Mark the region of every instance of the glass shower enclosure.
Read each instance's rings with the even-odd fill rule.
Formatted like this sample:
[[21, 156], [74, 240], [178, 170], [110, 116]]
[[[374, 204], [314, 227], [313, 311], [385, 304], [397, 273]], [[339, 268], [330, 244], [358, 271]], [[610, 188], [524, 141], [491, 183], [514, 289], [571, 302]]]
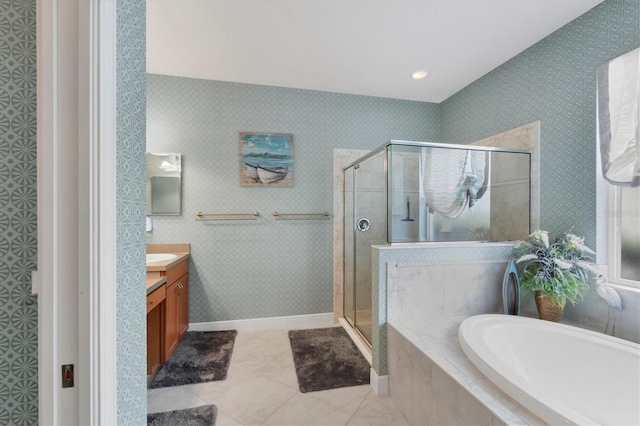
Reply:
[[402, 141], [391, 141], [343, 168], [344, 194], [344, 243], [343, 308], [344, 318], [370, 346], [372, 332], [371, 313], [371, 246], [388, 244], [466, 241], [507, 241], [527, 238], [530, 233], [530, 155], [529, 151], [478, 146]]

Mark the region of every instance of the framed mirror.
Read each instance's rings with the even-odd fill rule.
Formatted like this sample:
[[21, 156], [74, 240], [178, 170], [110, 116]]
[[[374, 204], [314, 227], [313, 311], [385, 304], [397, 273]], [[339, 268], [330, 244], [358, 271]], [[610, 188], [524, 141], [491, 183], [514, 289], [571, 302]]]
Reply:
[[146, 215], [181, 215], [181, 153], [146, 153]]

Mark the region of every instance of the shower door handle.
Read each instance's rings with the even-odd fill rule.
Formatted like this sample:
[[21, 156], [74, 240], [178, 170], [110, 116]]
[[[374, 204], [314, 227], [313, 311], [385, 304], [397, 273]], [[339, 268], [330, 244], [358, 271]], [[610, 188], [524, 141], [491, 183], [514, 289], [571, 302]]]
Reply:
[[368, 218], [360, 218], [357, 222], [356, 226], [359, 231], [364, 232], [368, 231], [370, 228], [371, 224]]

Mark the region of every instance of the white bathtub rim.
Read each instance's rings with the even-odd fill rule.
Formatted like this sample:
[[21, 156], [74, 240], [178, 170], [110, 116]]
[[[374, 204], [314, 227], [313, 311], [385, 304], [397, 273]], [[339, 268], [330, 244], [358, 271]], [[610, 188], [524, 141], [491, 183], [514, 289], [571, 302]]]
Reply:
[[[480, 354], [471, 347], [470, 341], [479, 338], [471, 333], [471, 327], [479, 322], [493, 321], [497, 319], [504, 321], [542, 321], [533, 318], [495, 314], [485, 314], [467, 318], [460, 325], [458, 332], [459, 343], [464, 353], [479, 370], [502, 390], [536, 415], [550, 424], [596, 424], [596, 422], [554, 398], [550, 397], [542, 390], [532, 385], [516, 373], [506, 366], [504, 372], [497, 371], [492, 365], [505, 365], [490, 350], [485, 350]], [[623, 345], [637, 350], [638, 344], [602, 334], [564, 324], [544, 322], [544, 327], [559, 327], [565, 330], [569, 328], [573, 333], [586, 334], [591, 338], [596, 338], [611, 342], [616, 345]]]

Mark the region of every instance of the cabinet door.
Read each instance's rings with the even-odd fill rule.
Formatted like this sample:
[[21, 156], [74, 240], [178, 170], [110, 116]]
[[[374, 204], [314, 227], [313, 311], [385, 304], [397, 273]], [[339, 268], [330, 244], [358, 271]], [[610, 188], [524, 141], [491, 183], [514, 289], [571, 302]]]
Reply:
[[189, 295], [188, 274], [186, 274], [178, 280], [180, 286], [178, 292], [178, 312], [177, 325], [180, 338], [184, 335], [188, 328], [189, 318]]
[[163, 284], [151, 293], [147, 295], [147, 374], [155, 374], [164, 361], [164, 315], [165, 313], [164, 302], [166, 298], [166, 285]]
[[167, 288], [165, 304], [165, 357], [164, 361], [166, 362], [177, 346], [179, 342], [180, 336], [178, 326], [178, 318], [179, 286], [177, 285], [179, 281], [176, 281]]
[[153, 374], [157, 371], [164, 361], [163, 357], [162, 336], [162, 308], [157, 307], [147, 313], [147, 374]]

